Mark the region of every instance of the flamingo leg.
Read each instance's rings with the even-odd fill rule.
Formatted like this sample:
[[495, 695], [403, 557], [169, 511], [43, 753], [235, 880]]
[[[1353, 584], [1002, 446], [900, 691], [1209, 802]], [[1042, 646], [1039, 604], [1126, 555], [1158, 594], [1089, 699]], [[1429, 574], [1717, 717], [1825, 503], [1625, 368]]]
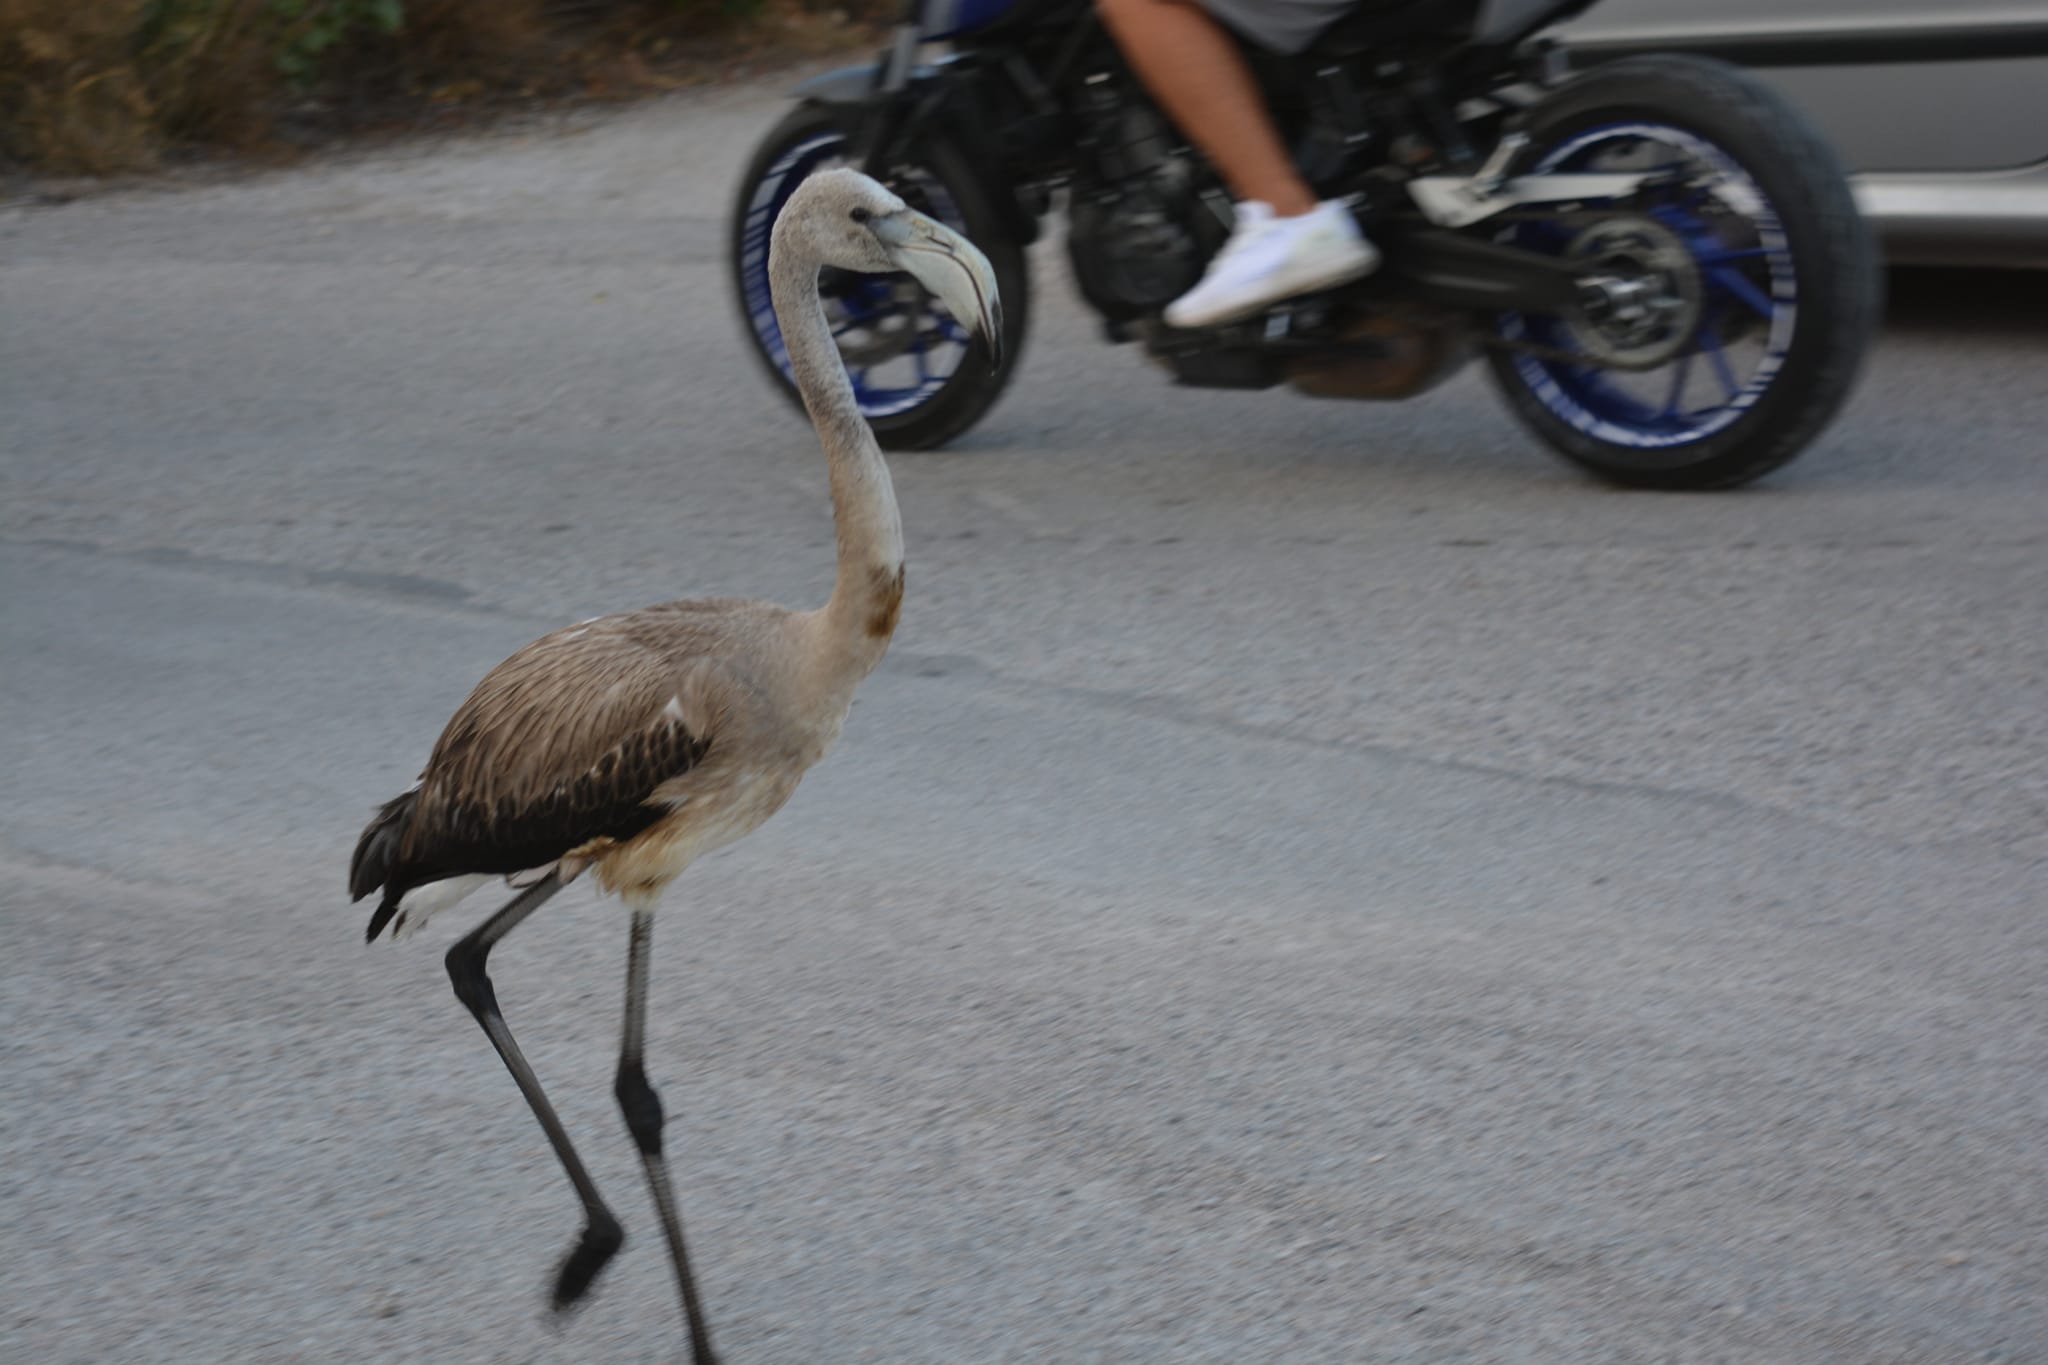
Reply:
[[503, 1019], [485, 965], [493, 946], [561, 889], [560, 875], [553, 873], [522, 892], [449, 950], [445, 961], [456, 995], [471, 1010], [523, 1093], [584, 1205], [587, 1227], [560, 1266], [552, 1299], [554, 1311], [564, 1311], [585, 1295], [599, 1273], [624, 1242], [624, 1230], [603, 1201], [550, 1101]]
[[662, 1143], [664, 1113], [658, 1094], [646, 1078], [643, 1063], [646, 1006], [653, 912], [636, 909], [632, 915], [624, 1022], [615, 1090], [627, 1127], [639, 1149], [672, 1256], [691, 1340], [693, 1365], [717, 1365], [695, 1281], [690, 1269]]

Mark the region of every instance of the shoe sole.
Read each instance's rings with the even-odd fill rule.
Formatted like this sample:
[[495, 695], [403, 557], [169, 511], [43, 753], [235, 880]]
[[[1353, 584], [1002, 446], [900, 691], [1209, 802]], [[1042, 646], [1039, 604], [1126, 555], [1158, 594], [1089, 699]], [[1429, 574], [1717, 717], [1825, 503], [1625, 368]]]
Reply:
[[1362, 264], [1330, 271], [1290, 287], [1287, 292], [1270, 299], [1197, 320], [1178, 322], [1167, 319], [1168, 325], [1180, 330], [1196, 330], [1226, 325], [1256, 316], [1279, 304], [1300, 296], [1336, 287], [1373, 273], [1382, 264], [1382, 255], [1374, 249]]

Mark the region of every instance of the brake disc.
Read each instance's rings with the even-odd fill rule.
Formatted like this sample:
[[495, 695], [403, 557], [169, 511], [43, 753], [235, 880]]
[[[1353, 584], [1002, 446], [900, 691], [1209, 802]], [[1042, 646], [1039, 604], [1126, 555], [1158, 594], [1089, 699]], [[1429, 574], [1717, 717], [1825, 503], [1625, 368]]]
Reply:
[[1565, 328], [1587, 357], [1623, 369], [1651, 369], [1676, 357], [1692, 342], [1700, 320], [1702, 293], [1700, 273], [1692, 252], [1682, 237], [1658, 220], [1644, 215], [1606, 216], [1579, 234], [1564, 251], [1564, 257], [1583, 264], [1577, 305], [1559, 315]]

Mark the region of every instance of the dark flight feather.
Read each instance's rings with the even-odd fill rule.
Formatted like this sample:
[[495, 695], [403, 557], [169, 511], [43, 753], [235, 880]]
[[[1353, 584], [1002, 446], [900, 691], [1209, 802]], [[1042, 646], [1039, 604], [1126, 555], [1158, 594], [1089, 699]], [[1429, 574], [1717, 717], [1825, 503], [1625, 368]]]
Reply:
[[366, 938], [373, 941], [396, 913], [402, 897], [415, 887], [447, 878], [473, 874], [505, 875], [544, 865], [593, 840], [603, 837], [622, 842], [639, 834], [668, 812], [666, 806], [647, 803], [659, 786], [699, 764], [710, 747], [676, 722], [658, 722], [607, 751], [582, 775], [522, 802], [505, 793], [490, 803], [437, 793], [431, 775], [424, 785], [385, 804], [365, 829], [351, 867], [350, 892], [357, 901], [382, 886], [384, 894], [368, 926]]
[[563, 628], [515, 652], [478, 684], [441, 733], [417, 788], [382, 806], [361, 838], [351, 867], [350, 892], [358, 900], [381, 887], [384, 894], [367, 931], [373, 940], [397, 912], [399, 900], [414, 887], [456, 876], [512, 874], [545, 865], [596, 839], [629, 840], [669, 812], [668, 802], [649, 802], [663, 785], [699, 766], [724, 728], [725, 700], [738, 685], [720, 661], [722, 641], [697, 623], [706, 613], [731, 604], [715, 602], [671, 604]]

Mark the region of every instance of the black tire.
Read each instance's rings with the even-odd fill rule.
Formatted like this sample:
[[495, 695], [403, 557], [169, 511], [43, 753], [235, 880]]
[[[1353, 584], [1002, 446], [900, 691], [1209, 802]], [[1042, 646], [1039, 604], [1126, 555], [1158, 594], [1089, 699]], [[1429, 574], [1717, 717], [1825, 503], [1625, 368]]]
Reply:
[[1516, 416], [1564, 457], [1609, 483], [1638, 488], [1677, 490], [1725, 489], [1745, 484], [1783, 466], [1801, 452], [1834, 416], [1852, 391], [1880, 315], [1883, 293], [1878, 252], [1833, 152], [1801, 114], [1761, 80], [1726, 63], [1688, 56], [1650, 56], [1613, 62], [1578, 76], [1532, 112], [1525, 128], [1532, 142], [1523, 164], [1534, 165], [1575, 137], [1621, 121], [1641, 120], [1680, 130], [1712, 144], [1752, 179], [1774, 209], [1798, 287], [1791, 339], [1772, 378], [1739, 418], [1691, 444], [1656, 451], [1602, 439], [1562, 418], [1530, 386], [1526, 367], [1504, 350], [1490, 356], [1495, 378]]
[[[904, 173], [913, 167], [941, 184], [963, 221], [955, 224], [985, 254], [996, 276], [1003, 312], [1003, 365], [992, 372], [979, 352], [966, 357], [935, 393], [905, 411], [870, 414], [869, 421], [885, 449], [934, 449], [964, 432], [982, 418], [1006, 388], [1021, 358], [1029, 319], [1029, 280], [1024, 251], [1004, 226], [1004, 220], [963, 154], [948, 142], [924, 142], [906, 162], [880, 178], [921, 208], [904, 183]], [[747, 271], [749, 213], [759, 188], [789, 151], [822, 136], [848, 137], [847, 121], [828, 105], [804, 104], [791, 111], [764, 139], [741, 178], [732, 215], [729, 254], [735, 298], [750, 348], [779, 390], [800, 409], [801, 403], [791, 380], [770, 353], [752, 318]]]

